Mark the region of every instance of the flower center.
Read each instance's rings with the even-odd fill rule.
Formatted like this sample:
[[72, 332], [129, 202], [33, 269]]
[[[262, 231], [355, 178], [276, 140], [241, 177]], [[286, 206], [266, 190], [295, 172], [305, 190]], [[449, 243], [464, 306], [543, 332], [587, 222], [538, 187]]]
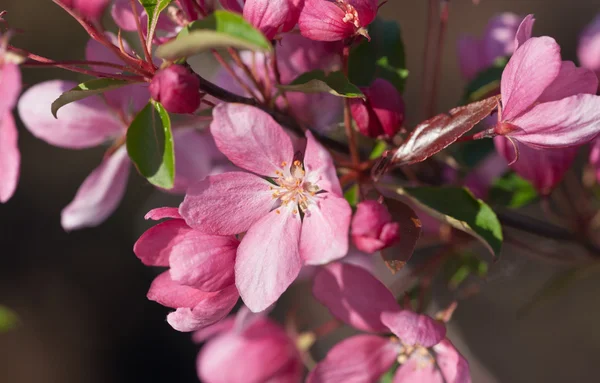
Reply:
[[346, 2], [346, 0], [337, 0], [337, 4], [345, 13], [345, 14], [342, 20], [347, 23], [353, 24], [356, 28], [360, 28], [361, 26], [358, 14], [355, 8], [351, 5]]
[[392, 341], [399, 343], [397, 360], [399, 364], [403, 364], [407, 362], [410, 358], [416, 358], [417, 362], [417, 367], [421, 369], [428, 367], [435, 363], [435, 359], [428, 349], [422, 346], [418, 345], [409, 345], [405, 344], [398, 339], [393, 336]]
[[286, 169], [287, 163], [283, 162], [281, 165], [284, 170], [275, 172], [278, 177], [273, 179], [277, 186], [271, 186], [272, 194], [273, 199], [279, 200], [282, 206], [287, 206], [291, 203], [294, 208], [293, 213], [298, 214], [297, 205], [304, 212], [307, 210], [312, 198], [320, 189], [317, 185], [305, 180], [305, 171], [301, 162], [296, 159], [288, 170]]

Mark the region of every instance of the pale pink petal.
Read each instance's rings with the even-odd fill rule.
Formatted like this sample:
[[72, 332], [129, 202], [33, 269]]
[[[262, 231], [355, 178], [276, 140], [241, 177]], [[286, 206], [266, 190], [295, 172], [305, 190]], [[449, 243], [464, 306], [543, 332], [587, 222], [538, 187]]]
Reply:
[[300, 242], [300, 254], [305, 263], [311, 265], [321, 265], [336, 260], [345, 256], [348, 251], [348, 236], [352, 210], [349, 204], [344, 198], [335, 196], [329, 193], [315, 196], [313, 204], [311, 203], [303, 218]]
[[544, 91], [555, 79], [559, 73], [562, 64], [559, 47], [555, 40], [549, 37], [530, 38], [516, 51], [509, 61], [502, 75], [501, 84], [502, 103], [503, 103], [502, 117], [503, 121], [511, 121], [531, 107]]
[[486, 66], [491, 66], [497, 58], [510, 55], [515, 51], [515, 36], [522, 20], [521, 17], [513, 13], [506, 12], [497, 15], [490, 19], [482, 43], [483, 52]]
[[307, 142], [303, 161], [306, 173], [305, 179], [310, 182], [319, 186], [320, 190], [324, 190], [341, 197], [342, 191], [340, 183], [336, 173], [336, 169], [331, 156], [327, 150], [315, 139], [311, 132], [307, 131], [306, 134]]
[[122, 147], [104, 161], [87, 177], [78, 190], [72, 202], [61, 211], [61, 225], [66, 231], [89, 227], [93, 227], [99, 225], [114, 212], [124, 195], [130, 170], [130, 161], [125, 148]]
[[570, 61], [563, 61], [558, 75], [552, 84], [546, 88], [543, 94], [539, 97], [538, 102], [540, 103], [552, 101], [557, 101], [561, 99], [579, 94], [595, 94], [598, 87], [598, 79], [595, 73], [589, 69], [576, 67], [574, 63]]
[[441, 371], [446, 383], [471, 383], [470, 371], [468, 361], [463, 357], [449, 340], [445, 339], [435, 346], [433, 348], [436, 354], [436, 361]]
[[223, 8], [227, 10], [239, 13], [243, 13], [243, 1], [241, 0], [220, 0], [220, 2]]
[[593, 144], [592, 148], [590, 152], [590, 164], [595, 167], [597, 181], [600, 182], [600, 139], [596, 139]]
[[600, 73], [600, 14], [583, 30], [581, 34], [577, 51], [578, 58], [581, 65], [598, 73]]
[[296, 278], [302, 266], [302, 260], [299, 253], [299, 246], [301, 223], [299, 214], [293, 214], [291, 208], [281, 208], [271, 212], [253, 225], [243, 238], [238, 250], [235, 268], [235, 281], [243, 301], [250, 310], [256, 313], [264, 310], [276, 301]]
[[[197, 369], [199, 377], [204, 383], [255, 383], [271, 381], [281, 374], [288, 373], [293, 364], [298, 364], [299, 358], [294, 344], [281, 327], [267, 318], [262, 318], [240, 333], [233, 331], [221, 334], [206, 343], [198, 356], [197, 363]], [[302, 372], [297, 370], [296, 381], [298, 381]]]
[[189, 188], [184, 200], [180, 207], [180, 212], [182, 216], [191, 227], [209, 234], [226, 235], [238, 234], [246, 231], [256, 222], [268, 213], [274, 206], [275, 201], [272, 196], [271, 185], [268, 181], [249, 173], [241, 172], [229, 172], [213, 176], [210, 176]]
[[522, 129], [509, 133], [517, 140], [532, 147], [547, 148], [557, 148], [581, 145], [590, 141], [600, 133], [600, 96], [585, 94], [581, 94], [574, 96], [568, 97], [558, 101], [548, 102], [536, 105], [531, 110], [510, 122]]
[[515, 36], [514, 49], [515, 50], [521, 46], [528, 40], [532, 37], [532, 32], [535, 21], [533, 14], [528, 14], [523, 20], [519, 26]]
[[99, 97], [93, 96], [67, 105], [58, 110], [58, 120], [51, 114], [51, 105], [62, 93], [74, 88], [77, 84], [73, 82], [55, 80], [41, 83], [29, 88], [21, 97], [18, 104], [18, 108], [21, 119], [28, 130], [37, 137], [55, 146], [76, 149], [96, 146], [123, 133], [125, 128], [123, 124]]
[[21, 74], [18, 65], [10, 63], [5, 63], [0, 66], [0, 93], [3, 97], [0, 97], [0, 116], [4, 116], [5, 113], [11, 111], [14, 107], [16, 105], [17, 99], [21, 90]]
[[113, 5], [111, 9], [111, 15], [118, 27], [126, 31], [136, 31], [137, 29], [136, 18], [139, 18], [143, 12], [143, 9], [137, 0], [135, 3], [136, 9], [136, 14], [133, 13], [130, 0], [115, 0]]
[[210, 128], [216, 144], [220, 151], [232, 162], [239, 167], [261, 175], [275, 177], [286, 167], [290, 166], [294, 156], [291, 140], [280, 125], [275, 122], [271, 116], [259, 109], [248, 105], [228, 103], [223, 103], [214, 108], [213, 115], [213, 121]]
[[176, 171], [174, 187], [168, 191], [175, 193], [184, 193], [191, 186], [207, 177], [210, 173], [213, 167], [213, 152], [214, 142], [211, 136], [206, 132], [200, 132], [194, 128], [178, 128], [173, 132], [175, 147], [175, 157]]
[[233, 330], [235, 323], [235, 316], [230, 316], [212, 325], [206, 327], [197, 331], [193, 333], [192, 340], [196, 343], [203, 343], [212, 338], [224, 332]]
[[305, 5], [300, 14], [298, 22], [301, 34], [305, 37], [313, 40], [322, 41], [338, 41], [354, 35], [355, 31], [354, 23], [344, 22], [345, 13], [333, 2], [318, 0], [306, 0]]
[[393, 379], [393, 383], [409, 383], [413, 382], [424, 383], [446, 383], [443, 378], [439, 370], [436, 368], [434, 360], [428, 359], [420, 360], [420, 356], [413, 354], [408, 361], [398, 367]]
[[[124, 65], [123, 61], [119, 58], [115, 52], [94, 39], [89, 39], [85, 48], [85, 55], [87, 60], [92, 61], [106, 62], [120, 65]], [[107, 40], [120, 50], [120, 44], [117, 35], [111, 32], [106, 32], [105, 36]], [[110, 73], [117, 73], [121, 72], [120, 69], [102, 66], [93, 66], [94, 69], [100, 71]], [[125, 39], [122, 39], [124, 50], [133, 56], [133, 51]], [[129, 0], [121, 0], [126, 3], [129, 4]], [[132, 30], [136, 30], [135, 24]]]
[[333, 347], [326, 356], [309, 375], [306, 383], [356, 383], [377, 382], [384, 373], [391, 368], [397, 357], [397, 347], [387, 338], [371, 335], [358, 335], [344, 340]]
[[388, 331], [388, 327], [381, 321], [381, 313], [386, 312], [400, 311], [400, 308], [391, 292], [367, 270], [357, 266], [341, 263], [333, 263], [322, 268], [315, 277], [313, 287], [313, 294], [318, 301], [325, 305], [336, 318], [360, 330], [374, 332], [381, 332]]
[[0, 115], [0, 199], [0, 203], [6, 203], [13, 195], [17, 185], [19, 177], [20, 161], [20, 153], [18, 147], [18, 133], [11, 111], [5, 111], [4, 115]]
[[431, 347], [438, 343], [445, 338], [446, 333], [446, 329], [443, 323], [433, 319], [426, 315], [420, 314], [407, 310], [386, 312], [381, 315], [382, 321], [394, 334], [398, 336], [403, 343], [410, 345], [419, 345], [425, 347]]
[[468, 80], [474, 79], [479, 72], [485, 69], [485, 64], [481, 53], [482, 47], [482, 43], [480, 39], [469, 36], [464, 36], [458, 39], [458, 47], [459, 67], [464, 78]]
[[200, 290], [209, 292], [218, 291], [234, 283], [234, 267], [237, 249], [239, 242], [234, 236], [214, 236], [202, 234], [194, 230], [185, 234], [172, 246], [169, 261], [171, 278], [178, 283], [194, 287]]
[[149, 220], [161, 220], [167, 218], [182, 219], [181, 215], [179, 213], [178, 208], [172, 207], [164, 207], [162, 208], [156, 208], [148, 212], [144, 217], [144, 219]]
[[[319, 69], [329, 72], [340, 67], [341, 63], [340, 56], [342, 45], [340, 42], [318, 42], [307, 38], [299, 34], [291, 33], [282, 36], [277, 46], [277, 59], [282, 83], [287, 84], [303, 73]], [[291, 95], [297, 92], [292, 92], [287, 95]], [[332, 96], [338, 99], [340, 97]]]
[[158, 224], [144, 232], [137, 241], [134, 246], [134, 252], [139, 259], [146, 265], [151, 266], [169, 266], [169, 260], [173, 247], [183, 239], [186, 234], [194, 231], [181, 219], [173, 219]]
[[338, 121], [340, 121], [343, 111], [343, 102], [342, 98], [326, 93], [318, 93], [310, 94], [298, 92], [290, 92], [286, 94], [289, 103], [291, 115], [305, 125], [311, 127], [319, 132], [324, 133], [334, 130]]
[[171, 313], [167, 316], [167, 320], [172, 327], [179, 331], [194, 331], [213, 324], [224, 318], [234, 307], [239, 297], [234, 285], [218, 292], [203, 292], [188, 286], [181, 285], [173, 281], [168, 271], [158, 275], [152, 283], [147, 295], [148, 299], [155, 301], [167, 307], [174, 308], [177, 310]]
[[243, 10], [243, 15], [245, 19], [262, 32], [269, 39], [273, 39], [286, 22], [290, 11], [290, 5], [288, 0], [246, 0]]

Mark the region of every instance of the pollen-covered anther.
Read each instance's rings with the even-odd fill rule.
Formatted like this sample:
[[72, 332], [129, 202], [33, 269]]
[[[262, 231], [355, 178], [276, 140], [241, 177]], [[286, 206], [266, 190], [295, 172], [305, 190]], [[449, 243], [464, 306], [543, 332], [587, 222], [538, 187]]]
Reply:
[[358, 13], [354, 7], [346, 2], [346, 0], [337, 0], [337, 4], [345, 13], [345, 14], [342, 20], [344, 22], [353, 24], [356, 28], [360, 28], [361, 26], [359, 18]]

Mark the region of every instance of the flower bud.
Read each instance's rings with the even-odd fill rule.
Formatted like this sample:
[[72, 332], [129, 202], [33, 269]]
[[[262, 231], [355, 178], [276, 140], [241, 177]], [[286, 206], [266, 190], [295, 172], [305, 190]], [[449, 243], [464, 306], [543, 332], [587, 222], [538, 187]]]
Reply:
[[201, 99], [201, 95], [199, 91], [200, 83], [198, 77], [189, 69], [180, 65], [172, 65], [164, 69], [160, 70], [155, 74], [149, 87], [152, 99], [161, 103], [169, 113], [194, 113], [199, 106]]
[[392, 216], [384, 205], [372, 200], [359, 203], [356, 212], [352, 221], [352, 238], [355, 245], [359, 250], [368, 253], [373, 253], [391, 246], [400, 240], [400, 225], [396, 222], [392, 222]]
[[77, 12], [80, 15], [87, 19], [94, 20], [99, 20], [102, 16], [106, 8], [109, 4], [111, 0], [63, 0], [63, 4]]
[[402, 97], [395, 87], [390, 83], [383, 79], [376, 79], [368, 88], [360, 88], [366, 97], [366, 100], [357, 98], [350, 101], [351, 112], [361, 134], [369, 137], [376, 138], [382, 136], [389, 138], [393, 137], [398, 131], [404, 121], [405, 107]]

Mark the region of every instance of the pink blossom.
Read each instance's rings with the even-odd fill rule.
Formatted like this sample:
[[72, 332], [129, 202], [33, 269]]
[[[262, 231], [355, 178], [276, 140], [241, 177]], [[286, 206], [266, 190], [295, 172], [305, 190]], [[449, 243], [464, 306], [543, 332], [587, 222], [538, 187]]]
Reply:
[[305, 5], [300, 14], [298, 22], [301, 34], [310, 39], [320, 41], [337, 41], [360, 35], [364, 36], [368, 38], [368, 33], [366, 28], [376, 17], [379, 5], [377, 0], [305, 0]]
[[577, 50], [577, 55], [581, 66], [593, 71], [600, 77], [600, 15], [598, 15], [581, 33]]
[[156, 72], [149, 86], [151, 97], [162, 104], [168, 112], [188, 114], [194, 113], [200, 105], [201, 100], [200, 87], [200, 82], [197, 76], [189, 69], [181, 65], [175, 64]]
[[590, 154], [590, 163], [595, 169], [596, 177], [599, 183], [600, 181], [600, 139], [596, 139], [593, 144]]
[[18, 139], [18, 134], [12, 112], [21, 90], [21, 74], [18, 65], [11, 60], [2, 47], [2, 36], [0, 36], [0, 180], [0, 203], [5, 203], [12, 197], [18, 183], [20, 163], [20, 154], [17, 143]]
[[[463, 184], [478, 198], [485, 199], [491, 186], [495, 180], [504, 174], [507, 170], [507, 160], [497, 153], [492, 153], [482, 160], [465, 178]], [[420, 214], [419, 217], [423, 217]]]
[[169, 270], [159, 275], [152, 284], [148, 293], [149, 299], [176, 310], [167, 316], [168, 323], [178, 331], [194, 331], [213, 324], [224, 318], [235, 305], [239, 297], [234, 284], [234, 263], [239, 242], [234, 236], [217, 236], [203, 234], [190, 228], [180, 216], [176, 208], [160, 208], [149, 212], [145, 218], [156, 220], [168, 218], [168, 220], [158, 224], [148, 230], [139, 238], [134, 247], [134, 252], [143, 263], [149, 266], [170, 267]]
[[[296, 156], [290, 138], [268, 114], [254, 107], [235, 104], [220, 104], [214, 109], [211, 132], [219, 149], [234, 165], [253, 173], [231, 172], [209, 177], [190, 188], [180, 208], [181, 214], [190, 226], [203, 232], [215, 235], [231, 235], [246, 232], [239, 247], [235, 267], [237, 287], [244, 302], [254, 312], [262, 311], [278, 299], [297, 276], [303, 264], [322, 264], [345, 256], [348, 249], [348, 234], [351, 212], [350, 207], [341, 194], [341, 189], [331, 157], [308, 131], [304, 156]], [[271, 178], [271, 183], [260, 176]]]
[[479, 38], [470, 36], [461, 36], [458, 41], [458, 47], [459, 65], [463, 76], [468, 80], [472, 80], [480, 72], [492, 66], [495, 60], [502, 57], [511, 55], [515, 49], [515, 38], [519, 26], [523, 18], [513, 13], [506, 12], [496, 15], [490, 19], [487, 26], [483, 37]]
[[[135, 1], [135, 14], [132, 9], [130, 0], [115, 0], [111, 8], [111, 15], [118, 27], [125, 31], [137, 31], [136, 17], [138, 19], [145, 36], [147, 32], [146, 27], [148, 22], [147, 13], [141, 5], [138, 0]], [[175, 24], [169, 19], [168, 12], [163, 12], [159, 17], [156, 29], [166, 32], [167, 36], [175, 36], [176, 34], [182, 28]]]
[[400, 226], [397, 222], [393, 222], [391, 215], [385, 206], [373, 200], [369, 200], [358, 203], [357, 210], [352, 221], [352, 236], [353, 242], [358, 249], [367, 253], [373, 253], [393, 245], [400, 240]]
[[197, 341], [207, 341], [199, 353], [197, 361], [197, 369], [200, 380], [207, 383], [250, 383], [269, 382], [296, 383], [301, 381], [303, 370], [301, 359], [293, 339], [286, 333], [282, 327], [265, 316], [249, 313], [246, 308], [242, 308], [234, 320], [226, 320], [196, 333], [193, 338]]
[[242, 13], [245, 19], [262, 32], [269, 39], [273, 39], [278, 33], [290, 31], [297, 23], [298, 19], [304, 0], [220, 0], [223, 8], [238, 13]]
[[367, 100], [356, 98], [350, 101], [351, 112], [361, 134], [374, 138], [382, 137], [389, 138], [393, 137], [399, 130], [404, 121], [405, 104], [401, 95], [392, 84], [383, 79], [377, 79], [368, 87], [361, 89]]
[[360, 330], [375, 332], [392, 332], [394, 337], [384, 337], [377, 335], [357, 335], [340, 342], [331, 349], [326, 356], [309, 375], [307, 383], [333, 383], [350, 381], [363, 382], [376, 381], [398, 361], [401, 365], [396, 372], [393, 382], [435, 382], [466, 383], [471, 382], [468, 363], [445, 337], [446, 330], [444, 325], [428, 316], [401, 309], [392, 294], [383, 284], [367, 271], [355, 266], [339, 263], [333, 263], [323, 268], [315, 277], [313, 288], [313, 294], [320, 302], [326, 305], [335, 317]]
[[79, 14], [84, 17], [91, 20], [98, 21], [100, 20], [106, 8], [110, 2], [110, 0], [64, 0], [61, 2], [68, 7], [74, 10]]

